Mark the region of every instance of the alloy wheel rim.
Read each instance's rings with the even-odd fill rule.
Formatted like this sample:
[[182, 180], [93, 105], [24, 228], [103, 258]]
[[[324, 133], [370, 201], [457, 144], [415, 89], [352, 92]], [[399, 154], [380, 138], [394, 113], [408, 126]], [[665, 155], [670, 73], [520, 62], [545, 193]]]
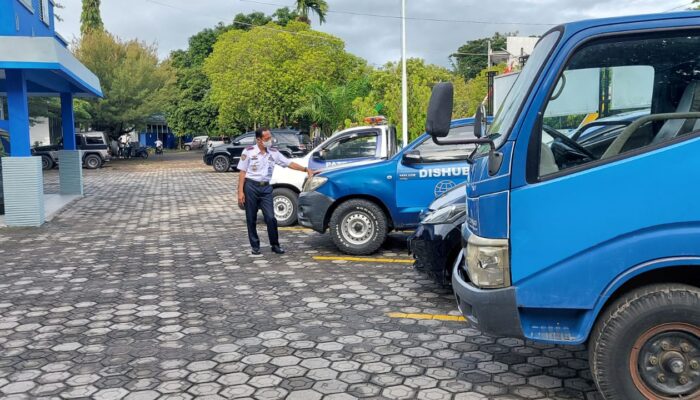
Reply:
[[215, 165], [218, 171], [219, 170], [224, 170], [226, 167], [225, 163], [226, 164], [224, 159], [220, 158], [217, 158], [215, 161]]

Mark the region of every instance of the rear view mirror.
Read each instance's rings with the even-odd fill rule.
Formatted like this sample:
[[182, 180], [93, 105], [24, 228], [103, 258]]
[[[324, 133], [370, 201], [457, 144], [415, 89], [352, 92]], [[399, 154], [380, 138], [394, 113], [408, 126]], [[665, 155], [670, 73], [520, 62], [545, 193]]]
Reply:
[[319, 151], [312, 153], [312, 158], [315, 160], [323, 160], [323, 157], [321, 152]]
[[419, 150], [412, 150], [408, 151], [403, 154], [402, 159], [403, 164], [407, 165], [416, 164], [420, 163], [422, 160], [422, 158]]
[[440, 82], [435, 85], [433, 89], [428, 108], [426, 124], [426, 132], [434, 138], [440, 138], [445, 137], [449, 134], [452, 116], [454, 91], [453, 86], [451, 82]]
[[475, 120], [474, 133], [475, 137], [479, 138], [483, 137], [487, 129], [486, 124], [486, 120], [485, 109], [483, 103], [477, 107], [475, 116]]

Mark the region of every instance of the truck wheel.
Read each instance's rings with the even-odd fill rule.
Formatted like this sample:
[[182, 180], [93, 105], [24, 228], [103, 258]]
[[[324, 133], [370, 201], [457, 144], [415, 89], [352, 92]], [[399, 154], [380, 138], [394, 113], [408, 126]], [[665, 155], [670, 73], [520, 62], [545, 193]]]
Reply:
[[273, 191], [273, 202], [275, 217], [277, 220], [279, 226], [291, 226], [297, 223], [298, 197], [297, 193], [290, 189], [284, 188], [275, 188]]
[[41, 156], [42, 166], [42, 170], [49, 170], [53, 168], [54, 168], [54, 163], [52, 159], [48, 156], [47, 155], [43, 155]]
[[185, 147], [184, 145], [184, 149], [185, 151], [189, 151], [191, 150], [191, 146], [187, 145]]
[[230, 161], [228, 157], [223, 155], [218, 155], [213, 159], [212, 163], [213, 167], [216, 172], [227, 172], [230, 168]]
[[681, 284], [659, 284], [640, 288], [624, 295], [602, 313], [594, 329], [589, 344], [589, 356], [592, 374], [598, 388], [606, 400], [697, 399], [700, 395], [700, 288]]
[[99, 168], [102, 164], [102, 160], [98, 155], [94, 154], [90, 154], [86, 156], [84, 160], [84, 164], [87, 169], [95, 169]]
[[387, 219], [382, 209], [372, 202], [358, 199], [344, 202], [333, 212], [330, 221], [330, 231], [333, 242], [342, 252], [352, 255], [366, 255], [371, 254], [378, 250], [384, 242], [387, 236]]

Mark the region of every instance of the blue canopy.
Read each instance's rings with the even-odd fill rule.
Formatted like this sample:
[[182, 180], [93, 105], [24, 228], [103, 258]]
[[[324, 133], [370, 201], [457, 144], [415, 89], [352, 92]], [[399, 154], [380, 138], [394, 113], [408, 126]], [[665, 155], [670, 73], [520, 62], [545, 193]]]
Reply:
[[62, 93], [70, 93], [79, 97], [103, 97], [100, 82], [97, 76], [75, 58], [72, 53], [53, 37], [40, 37], [0, 36], [0, 93], [7, 93], [7, 87], [5, 69], [22, 69], [25, 73], [28, 94], [38, 96], [52, 96]]

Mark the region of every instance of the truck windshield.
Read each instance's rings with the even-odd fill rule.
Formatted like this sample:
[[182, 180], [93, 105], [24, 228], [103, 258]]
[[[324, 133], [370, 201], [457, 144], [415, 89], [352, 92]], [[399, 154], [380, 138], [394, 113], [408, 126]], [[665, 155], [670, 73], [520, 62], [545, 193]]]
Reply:
[[[552, 31], [542, 38], [538, 43], [523, 69], [502, 104], [496, 115], [487, 136], [495, 142], [496, 147], [500, 147], [507, 138], [519, 112], [522, 104], [525, 100], [538, 74], [558, 40], [560, 36], [560, 31]], [[488, 146], [482, 146], [478, 152], [488, 151]]]

